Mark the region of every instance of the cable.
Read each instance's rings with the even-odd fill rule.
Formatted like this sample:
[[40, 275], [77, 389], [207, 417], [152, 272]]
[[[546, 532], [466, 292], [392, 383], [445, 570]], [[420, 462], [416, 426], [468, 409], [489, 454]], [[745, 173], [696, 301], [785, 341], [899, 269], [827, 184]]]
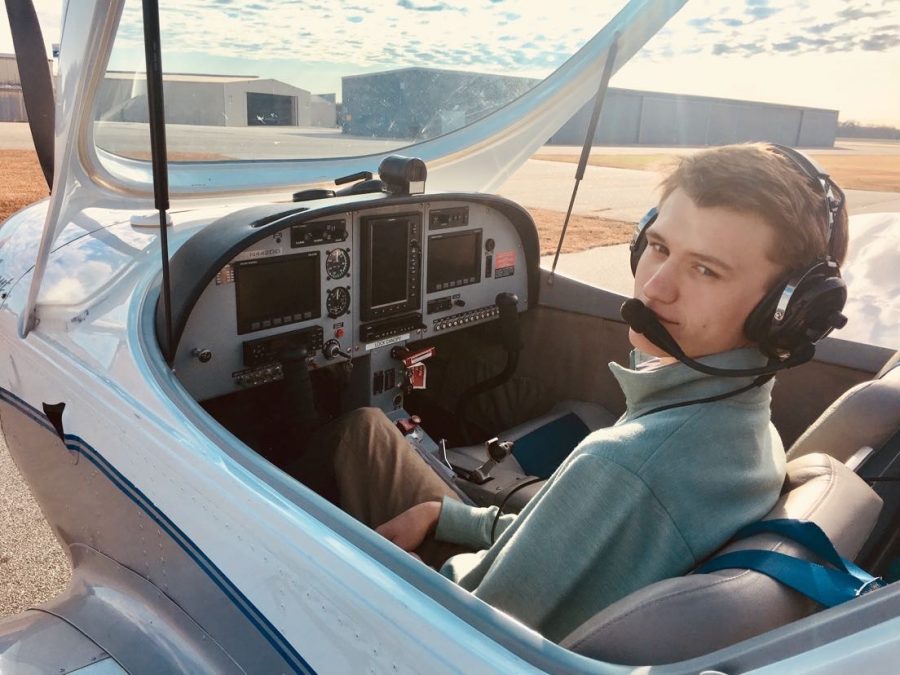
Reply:
[[634, 417], [632, 420], [666, 410], [701, 403], [714, 402], [738, 395], [751, 389], [761, 386], [773, 378], [776, 373], [770, 373], [756, 378], [750, 384], [725, 393], [705, 398], [669, 404], [657, 407]]
[[517, 492], [525, 487], [544, 480], [545, 479], [534, 477], [529, 480], [527, 480], [513, 488], [504, 498], [498, 507], [491, 529], [491, 546], [495, 541], [495, 536], [497, 524], [501, 515], [503, 514], [503, 508], [512, 496]]

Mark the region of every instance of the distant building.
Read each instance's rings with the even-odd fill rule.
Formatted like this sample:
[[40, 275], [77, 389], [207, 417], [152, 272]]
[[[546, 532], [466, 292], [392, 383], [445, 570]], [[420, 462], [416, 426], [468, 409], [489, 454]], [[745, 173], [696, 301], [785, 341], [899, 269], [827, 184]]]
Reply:
[[[0, 54], [0, 122], [26, 122], [27, 118], [21, 84], [15, 54]], [[52, 73], [52, 60], [50, 65]]]
[[510, 101], [533, 87], [535, 79], [416, 67], [383, 72], [342, 77], [342, 125], [344, 132], [356, 136], [383, 137], [403, 139], [422, 139], [438, 136], [470, 123], [497, 109], [497, 101]]
[[[219, 126], [289, 125], [294, 126], [332, 127], [337, 125], [335, 94], [313, 95], [307, 91], [276, 80], [244, 76], [165, 73], [163, 87], [167, 122], [175, 124], [191, 124]], [[100, 117], [104, 120], [147, 123], [148, 119], [145, 76], [141, 73], [107, 71], [98, 92]], [[11, 122], [27, 121], [15, 54], [0, 54], [0, 121]]]
[[[757, 141], [773, 142], [796, 147], [832, 147], [837, 136], [839, 111], [833, 110], [709, 97], [672, 94], [609, 88], [594, 138], [595, 145], [708, 146]], [[570, 119], [547, 143], [560, 145], [579, 145], [583, 143], [593, 106], [593, 100]]]
[[[609, 88], [593, 142], [598, 145], [678, 145], [698, 146], [750, 141], [767, 141], [802, 147], [833, 147], [838, 127], [838, 111], [798, 106], [780, 105], [728, 99], [670, 94]], [[344, 77], [342, 81], [342, 127], [347, 134], [413, 140], [435, 137], [453, 130], [484, 116], [533, 87], [539, 81], [534, 79], [424, 68], [405, 68], [384, 72]], [[549, 144], [582, 145], [593, 105], [591, 100], [548, 140]]]
[[[264, 125], [293, 126], [336, 126], [335, 104], [302, 89], [273, 79], [243, 76], [165, 73], [163, 91], [166, 121], [173, 124], [189, 124], [232, 127]], [[98, 96], [102, 120], [147, 123], [146, 82], [144, 75], [128, 72], [109, 71], [102, 82]]]

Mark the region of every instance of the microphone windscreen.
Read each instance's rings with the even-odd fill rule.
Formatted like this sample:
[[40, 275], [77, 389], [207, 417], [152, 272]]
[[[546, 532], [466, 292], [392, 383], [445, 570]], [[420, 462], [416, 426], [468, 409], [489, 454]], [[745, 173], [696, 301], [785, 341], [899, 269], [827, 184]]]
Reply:
[[635, 298], [632, 298], [625, 301], [620, 308], [620, 313], [624, 321], [634, 330], [639, 333], [644, 333], [650, 324], [652, 318], [652, 314], [641, 301]]

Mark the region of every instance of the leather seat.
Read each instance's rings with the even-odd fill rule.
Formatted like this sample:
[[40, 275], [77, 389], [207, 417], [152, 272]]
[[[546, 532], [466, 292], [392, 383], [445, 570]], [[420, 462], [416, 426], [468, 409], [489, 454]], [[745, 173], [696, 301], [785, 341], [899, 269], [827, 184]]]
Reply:
[[[693, 574], [659, 582], [632, 594], [601, 611], [562, 641], [563, 646], [590, 657], [610, 662], [637, 665], [652, 665], [676, 662], [711, 652], [807, 616], [819, 608], [814, 602], [765, 575], [750, 570], [732, 569], [703, 574]], [[882, 501], [865, 482], [835, 458], [824, 454], [809, 454], [789, 462], [783, 495], [765, 519], [789, 518], [813, 521], [823, 529], [843, 557], [853, 559], [869, 536], [881, 509]], [[740, 549], [759, 549], [776, 551], [810, 560], [811, 554], [794, 542], [772, 534], [762, 534], [735, 542], [720, 550], [716, 555]]]
[[846, 464], [863, 447], [878, 449], [900, 430], [900, 350], [881, 369], [873, 379], [859, 384], [848, 390], [823, 412], [817, 420], [795, 442], [788, 451], [787, 458], [791, 460], [813, 452], [826, 452]]

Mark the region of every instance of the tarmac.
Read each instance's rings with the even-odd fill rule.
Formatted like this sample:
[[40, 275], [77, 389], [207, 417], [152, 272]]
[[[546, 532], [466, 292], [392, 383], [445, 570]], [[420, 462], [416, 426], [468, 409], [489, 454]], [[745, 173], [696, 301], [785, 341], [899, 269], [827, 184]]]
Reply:
[[[648, 171], [587, 166], [582, 180], [579, 184], [573, 209], [574, 213], [610, 219], [637, 222], [658, 199], [657, 189], [663, 175]], [[497, 192], [501, 195], [528, 207], [548, 209], [565, 213], [574, 187], [577, 164], [529, 159]], [[633, 282], [628, 261], [628, 244], [594, 248], [580, 252], [561, 255], [556, 269], [557, 273], [623, 294], [631, 294]], [[900, 211], [900, 192], [845, 190], [849, 215]], [[900, 154], [900, 143], [876, 143], [852, 142], [841, 152], [884, 154]], [[633, 153], [661, 152], [659, 148], [603, 148], [598, 150], [608, 155], [614, 152]], [[563, 148], [553, 147], [542, 150], [547, 152], [580, 154], [580, 148]], [[541, 257], [542, 266], [551, 268], [554, 255]], [[684, 154], [697, 150], [678, 148], [678, 152]]]
[[[63, 589], [69, 578], [69, 566], [64, 554], [17, 470], [0, 437], [0, 618], [47, 600]], [[575, 213], [636, 222], [656, 200], [656, 189], [661, 177], [651, 172], [587, 166], [574, 206]], [[574, 183], [576, 164], [530, 160], [500, 188], [499, 193], [528, 207], [566, 212]], [[557, 269], [558, 273], [625, 294], [631, 294], [632, 281], [628, 263], [628, 245], [618, 245], [562, 255]], [[900, 193], [847, 190], [849, 213], [900, 212]], [[0, 123], [0, 149], [32, 149], [32, 141], [26, 124]], [[859, 141], [841, 141], [833, 151], [881, 154], [900, 154], [900, 144]], [[601, 152], [653, 153], [662, 151], [657, 148], [604, 148]], [[580, 148], [552, 147], [551, 152], [579, 154]], [[665, 148], [664, 152], [693, 152], [690, 148]], [[544, 256], [541, 263], [549, 267], [553, 256]]]

